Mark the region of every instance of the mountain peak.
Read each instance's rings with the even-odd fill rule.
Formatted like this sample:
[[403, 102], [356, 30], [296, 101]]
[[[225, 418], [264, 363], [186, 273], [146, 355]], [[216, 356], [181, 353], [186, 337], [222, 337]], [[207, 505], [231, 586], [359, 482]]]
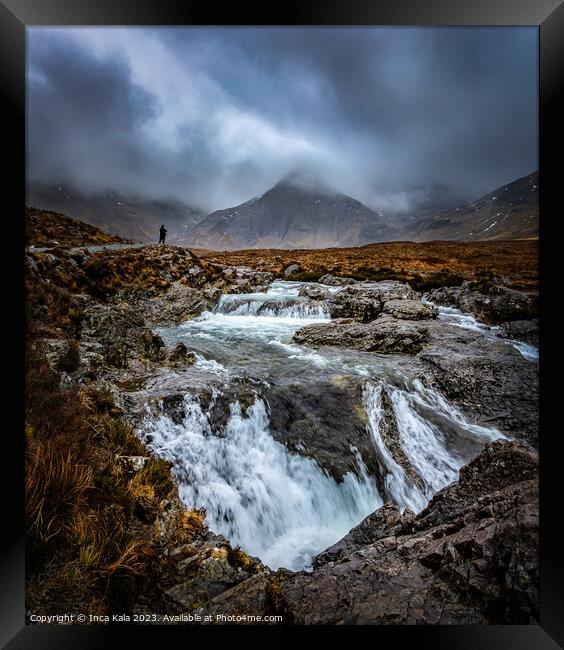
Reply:
[[260, 196], [238, 206], [212, 213], [193, 230], [194, 244], [218, 250], [250, 248], [319, 248], [339, 246], [351, 246], [379, 241], [389, 241], [394, 238], [395, 232], [378, 214], [358, 201], [336, 191], [310, 174], [292, 172], [284, 177], [272, 188]]
[[338, 195], [339, 193], [333, 189], [316, 175], [310, 172], [294, 170], [283, 177], [272, 189], [297, 189], [309, 194]]

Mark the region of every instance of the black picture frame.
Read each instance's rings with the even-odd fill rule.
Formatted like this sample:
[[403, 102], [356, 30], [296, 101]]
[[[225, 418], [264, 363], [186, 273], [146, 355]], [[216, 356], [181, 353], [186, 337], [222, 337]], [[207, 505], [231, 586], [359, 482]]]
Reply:
[[[558, 158], [563, 151], [559, 121], [564, 112], [562, 97], [564, 58], [564, 4], [556, 0], [385, 0], [371, 3], [361, 0], [321, 0], [299, 3], [280, 3], [255, 7], [234, 2], [220, 9], [216, 3], [138, 0], [134, 2], [123, 0], [3, 0], [0, 4], [0, 53], [2, 106], [4, 110], [4, 160], [9, 162], [3, 174], [3, 204], [11, 205], [10, 222], [15, 262], [5, 271], [15, 298], [9, 302], [14, 313], [5, 341], [22, 341], [24, 329], [19, 319], [23, 281], [23, 259], [17, 247], [19, 235], [23, 239], [23, 212], [25, 189], [25, 34], [27, 26], [48, 25], [335, 25], [537, 25], [540, 31], [540, 210], [542, 221], [540, 241], [541, 312], [540, 379], [541, 545], [540, 626], [381, 626], [370, 632], [373, 643], [415, 643], [417, 648], [536, 648], [556, 648], [564, 645], [564, 574], [562, 558], [564, 546], [560, 532], [564, 488], [559, 476], [561, 427], [551, 425], [558, 422], [558, 384], [549, 378], [558, 376], [558, 346], [550, 347], [558, 324], [550, 316], [552, 261], [557, 259], [547, 252], [559, 218], [558, 200], [562, 195]], [[14, 406], [23, 402], [22, 383], [13, 382], [9, 404], [16, 416], [14, 426], [4, 428], [3, 448], [4, 514], [0, 563], [0, 643], [11, 650], [27, 648], [105, 648], [134, 643], [136, 635], [165, 647], [176, 643], [194, 643], [195, 628], [148, 626], [25, 626], [24, 622], [23, 463], [22, 410]], [[270, 634], [266, 628], [228, 628], [231, 644], [237, 636]], [[222, 628], [197, 629], [213, 638]], [[22, 284], [12, 280], [17, 268], [22, 272]], [[283, 630], [308, 635], [307, 627]], [[337, 629], [331, 634], [351, 634]]]

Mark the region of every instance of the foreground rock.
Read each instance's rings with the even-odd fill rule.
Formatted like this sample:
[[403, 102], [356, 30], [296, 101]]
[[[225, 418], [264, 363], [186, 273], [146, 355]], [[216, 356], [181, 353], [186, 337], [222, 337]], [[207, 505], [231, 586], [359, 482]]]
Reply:
[[488, 446], [482, 454], [461, 470], [459, 482], [440, 491], [425, 510], [415, 517], [409, 512], [401, 516], [394, 506], [389, 505], [370, 516], [333, 548], [318, 556], [314, 573], [288, 576], [281, 588], [286, 607], [301, 623], [310, 624], [422, 624], [525, 624], [538, 622], [538, 495], [536, 455], [514, 443], [498, 442]]
[[299, 343], [315, 347], [327, 345], [345, 347], [366, 351], [388, 353], [404, 353], [413, 354], [419, 352], [429, 340], [429, 331], [427, 325], [419, 322], [400, 320], [388, 315], [384, 315], [365, 324], [356, 322], [349, 319], [338, 319], [328, 324], [310, 325], [300, 329], [294, 335], [294, 340]]
[[338, 381], [321, 379], [315, 385], [295, 383], [287, 385], [272, 386], [266, 393], [269, 410], [269, 424], [271, 435], [294, 453], [313, 458], [339, 482], [348, 471], [358, 473], [357, 463], [350, 448], [357, 448], [371, 476], [379, 476], [378, 461], [371, 436], [366, 427], [366, 413], [362, 405], [362, 382], [359, 378], [343, 377]]
[[126, 368], [132, 365], [135, 361], [148, 362], [156, 362], [162, 357], [161, 353], [165, 342], [146, 325], [142, 316], [125, 302], [113, 303], [103, 303], [94, 301], [84, 296], [84, 309], [82, 323], [82, 340], [86, 342], [93, 341], [101, 345], [100, 352], [108, 365], [120, 368]]
[[538, 410], [539, 406], [538, 381], [538, 364], [528, 361], [514, 348], [507, 344], [486, 340], [479, 334], [458, 328], [459, 332], [453, 331], [454, 328], [440, 327], [441, 323], [437, 321], [431, 337], [431, 344], [417, 355], [415, 362], [420, 365], [419, 374], [425, 382], [436, 387], [443, 395], [462, 410], [469, 418], [487, 426], [492, 426], [534, 447], [538, 445]]
[[139, 300], [136, 305], [148, 323], [153, 326], [164, 326], [182, 322], [200, 314], [214, 305], [215, 301], [199, 289], [189, 286], [181, 281], [175, 281], [164, 294]]
[[202, 616], [224, 595], [235, 595], [240, 592], [241, 597], [250, 592], [253, 581], [262, 579], [262, 587], [266, 584], [265, 577], [272, 573], [258, 559], [250, 556], [240, 549], [232, 547], [227, 539], [208, 530], [204, 523], [205, 510], [187, 511], [177, 497], [164, 501], [154, 525], [159, 536], [160, 552], [152, 578], [133, 609], [136, 614], [150, 614], [154, 612], [171, 616], [195, 612], [203, 607]]

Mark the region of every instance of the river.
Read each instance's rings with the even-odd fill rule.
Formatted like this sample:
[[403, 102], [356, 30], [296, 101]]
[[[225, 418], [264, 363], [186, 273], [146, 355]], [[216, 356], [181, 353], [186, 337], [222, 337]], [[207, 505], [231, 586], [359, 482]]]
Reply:
[[[314, 350], [292, 343], [292, 334], [303, 325], [330, 319], [322, 304], [299, 295], [304, 283], [277, 281], [264, 293], [224, 295], [214, 310], [179, 325], [156, 330], [168, 345], [181, 341], [198, 357], [194, 365], [156, 379], [178, 389], [184, 394], [183, 415], [179, 420], [165, 411], [156, 414], [149, 409], [139, 433], [157, 455], [172, 461], [182, 501], [189, 507], [205, 507], [208, 526], [272, 568], [310, 569], [312, 557], [343, 537], [353, 527], [388, 500], [416, 512], [422, 510], [436, 491], [457, 479], [460, 467], [480, 452], [486, 441], [505, 437], [500, 431], [472, 423], [440, 394], [407, 374], [398, 362], [398, 355], [384, 355], [332, 348]], [[327, 436], [327, 446], [338, 444], [338, 436], [323, 423], [324, 403], [334, 416], [340, 402], [325, 392], [328, 385], [342, 394], [343, 424], [349, 415], [351, 395], [358, 387], [354, 410], [363, 423], [381, 470], [377, 481], [368, 461], [352, 443], [340, 450], [354, 468], [337, 479], [310, 453], [301, 453], [301, 440], [288, 447], [272, 429], [274, 395], [282, 395], [301, 412], [293, 426], [316, 427], [323, 447], [323, 436]], [[385, 434], [391, 421], [399, 450], [392, 449]], [[302, 393], [315, 396], [315, 417], [309, 406], [300, 402]], [[228, 400], [223, 419], [213, 415], [223, 399]], [[323, 287], [330, 292], [338, 287]], [[202, 399], [204, 389], [209, 398]]]

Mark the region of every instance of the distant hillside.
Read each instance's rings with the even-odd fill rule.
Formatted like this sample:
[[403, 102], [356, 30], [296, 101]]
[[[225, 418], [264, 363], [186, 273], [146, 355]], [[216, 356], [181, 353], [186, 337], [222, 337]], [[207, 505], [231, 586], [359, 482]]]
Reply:
[[321, 248], [333, 246], [352, 246], [377, 241], [391, 241], [398, 235], [382, 216], [353, 198], [339, 193], [319, 184], [314, 184], [293, 173], [262, 195], [232, 208], [214, 212], [192, 230], [192, 244], [216, 250], [233, 250], [247, 248]]
[[539, 212], [538, 201], [539, 173], [538, 171], [498, 188], [486, 196], [466, 206], [445, 211], [431, 217], [426, 216], [409, 225], [401, 234], [401, 239], [413, 241], [452, 240], [491, 240], [537, 238], [539, 230]]
[[35, 185], [28, 188], [26, 204], [33, 206], [66, 214], [117, 235], [136, 241], [149, 242], [158, 242], [160, 225], [164, 224], [168, 231], [167, 238], [168, 243], [180, 245], [187, 243], [187, 234], [193, 226], [203, 219], [205, 215], [196, 209], [178, 201], [168, 200], [144, 200], [129, 194], [106, 191], [95, 194], [87, 194], [61, 184], [53, 185]]
[[26, 211], [25, 238], [26, 246], [50, 246], [57, 245], [68, 246], [91, 245], [103, 245], [115, 243], [127, 243], [125, 239], [118, 236], [108, 234], [98, 228], [69, 217], [60, 213], [28, 207]]

